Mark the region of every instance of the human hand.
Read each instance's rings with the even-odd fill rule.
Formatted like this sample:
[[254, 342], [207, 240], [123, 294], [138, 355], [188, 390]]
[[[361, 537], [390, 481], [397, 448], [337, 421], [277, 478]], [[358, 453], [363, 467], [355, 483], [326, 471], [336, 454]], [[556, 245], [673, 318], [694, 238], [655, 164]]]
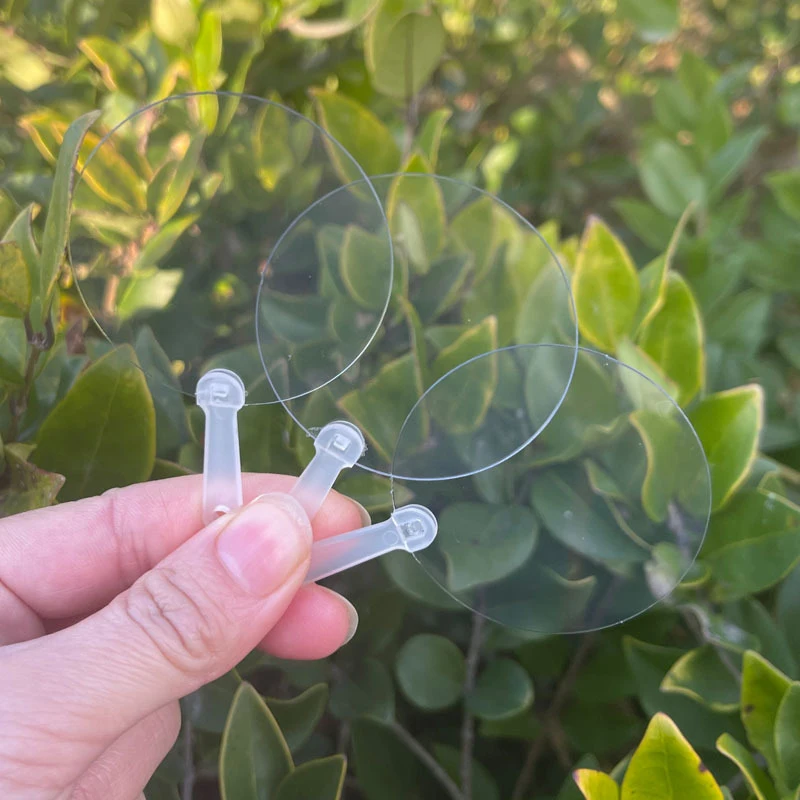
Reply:
[[309, 564], [311, 541], [364, 526], [366, 512], [351, 500], [332, 492], [310, 526], [303, 510], [287, 493], [295, 479], [276, 475], [244, 476], [245, 500], [260, 499], [202, 528], [199, 476], [171, 479], [114, 490], [99, 497], [30, 512], [0, 521], [0, 797], [18, 800], [135, 800], [179, 734], [180, 718], [178, 699], [228, 671], [256, 646], [284, 659], [324, 658], [351, 638], [357, 623], [356, 610], [342, 597], [317, 585], [301, 586]]

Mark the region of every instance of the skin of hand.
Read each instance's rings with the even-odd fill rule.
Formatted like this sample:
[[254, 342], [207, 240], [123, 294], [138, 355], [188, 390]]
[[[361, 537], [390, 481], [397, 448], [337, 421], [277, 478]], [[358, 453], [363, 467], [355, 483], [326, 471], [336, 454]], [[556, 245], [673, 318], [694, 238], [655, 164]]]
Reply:
[[332, 491], [311, 525], [299, 504], [287, 493], [296, 479], [277, 475], [245, 475], [245, 506], [204, 527], [201, 518], [201, 476], [181, 477], [113, 490], [101, 496], [0, 519], [0, 797], [18, 800], [135, 800], [177, 737], [181, 723], [178, 699], [230, 670], [256, 646], [284, 659], [325, 658], [354, 634], [358, 616], [350, 602], [317, 584], [302, 585], [309, 563], [312, 540], [340, 534], [369, 523], [367, 512], [354, 502]]

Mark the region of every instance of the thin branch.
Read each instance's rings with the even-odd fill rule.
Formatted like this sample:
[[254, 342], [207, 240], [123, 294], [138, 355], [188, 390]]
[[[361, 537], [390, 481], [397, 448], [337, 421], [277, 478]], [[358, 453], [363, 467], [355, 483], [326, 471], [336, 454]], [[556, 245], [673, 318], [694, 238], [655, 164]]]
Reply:
[[409, 732], [395, 721], [390, 723], [391, 729], [418, 758], [422, 761], [441, 784], [446, 791], [451, 800], [465, 800], [459, 788], [437, 761]]
[[549, 730], [551, 726], [557, 725], [560, 712], [572, 689], [582, 667], [592, 648], [595, 638], [594, 633], [585, 636], [576, 651], [554, 694], [549, 706], [543, 716], [543, 728], [542, 732], [531, 745], [522, 769], [515, 784], [511, 800], [524, 800], [528, 793], [539, 760], [544, 752], [551, 735]]
[[467, 656], [464, 686], [465, 699], [461, 732], [461, 751], [460, 772], [461, 790], [464, 800], [472, 800], [473, 794], [473, 770], [472, 766], [475, 736], [475, 719], [468, 706], [468, 700], [470, 693], [474, 690], [483, 639], [483, 633], [485, 618], [480, 614], [472, 612], [472, 627]]

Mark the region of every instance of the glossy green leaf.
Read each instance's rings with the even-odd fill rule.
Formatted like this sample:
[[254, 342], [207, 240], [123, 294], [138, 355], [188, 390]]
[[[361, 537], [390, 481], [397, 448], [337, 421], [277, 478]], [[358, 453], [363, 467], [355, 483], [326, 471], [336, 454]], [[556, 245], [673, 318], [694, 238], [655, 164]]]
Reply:
[[13, 318], [0, 316], [0, 341], [3, 345], [0, 349], [0, 384], [4, 383], [19, 386], [23, 386], [27, 360], [27, 335], [22, 320]]
[[403, 551], [395, 551], [383, 557], [381, 562], [392, 582], [407, 595], [422, 605], [445, 610], [463, 610], [463, 607], [440, 587], [411, 554]]
[[378, 91], [393, 97], [410, 99], [422, 88], [437, 65], [444, 51], [445, 41], [445, 30], [437, 13], [431, 8], [425, 9], [423, 13], [417, 13], [400, 4], [383, 3], [372, 18], [367, 34], [365, 49], [366, 64], [373, 84]]
[[648, 42], [656, 42], [668, 38], [677, 33], [679, 26], [679, 5], [678, 0], [649, 0], [645, 3], [641, 3], [636, 0], [620, 0], [617, 6], [617, 12], [624, 18], [631, 22], [641, 37]]
[[652, 202], [663, 212], [677, 219], [691, 202], [702, 203], [705, 192], [705, 184], [703, 178], [685, 151], [672, 141], [665, 139], [658, 139], [645, 146], [639, 157], [639, 174], [644, 190]]
[[460, 592], [500, 580], [521, 566], [533, 552], [538, 538], [538, 524], [534, 516], [527, 508], [520, 506], [493, 506], [481, 503], [458, 503], [448, 506], [439, 516], [439, 531], [437, 535], [437, 543], [444, 555], [447, 567], [447, 583], [452, 592]]
[[40, 468], [65, 475], [67, 481], [60, 497], [70, 500], [97, 494], [116, 486], [122, 486], [147, 479], [152, 470], [155, 454], [155, 412], [143, 373], [137, 364], [133, 349], [125, 346], [113, 350], [96, 362], [76, 380], [67, 394], [52, 411], [39, 430], [36, 450], [32, 459]]
[[496, 245], [496, 229], [497, 225], [495, 211], [496, 203], [488, 196], [481, 195], [477, 199], [460, 209], [451, 221], [449, 232], [459, 251], [468, 255], [473, 261], [476, 274], [483, 275], [489, 267]]
[[748, 651], [744, 653], [743, 663], [741, 700], [741, 716], [750, 744], [766, 758], [770, 771], [777, 775], [779, 771], [775, 738], [775, 727], [780, 705], [791, 685], [790, 680], [755, 651]]
[[751, 753], [741, 744], [729, 734], [724, 734], [717, 740], [717, 749], [737, 765], [745, 779], [751, 791], [755, 794], [756, 800], [778, 800], [778, 795], [767, 774], [759, 767]]
[[299, 766], [282, 780], [275, 794], [275, 800], [339, 800], [344, 783], [347, 763], [343, 755], [335, 755], [328, 757], [307, 762]]
[[637, 274], [630, 256], [622, 243], [600, 219], [592, 218], [585, 229], [578, 254], [573, 280], [573, 290], [581, 333], [593, 344], [606, 351], [613, 352], [618, 342], [630, 332], [638, 309], [641, 291]]
[[666, 248], [674, 230], [674, 223], [673, 219], [646, 201], [632, 198], [620, 198], [612, 202], [613, 207], [620, 215], [627, 226], [646, 244], [657, 251], [661, 251]]
[[452, 115], [452, 111], [448, 108], [441, 108], [433, 111], [428, 115], [422, 125], [416, 140], [416, 144], [434, 170], [436, 168], [441, 141], [447, 123]]
[[395, 696], [391, 677], [385, 666], [377, 659], [367, 658], [355, 670], [339, 678], [331, 692], [330, 709], [332, 714], [341, 720], [350, 720], [368, 717], [377, 720], [389, 721], [394, 718]]
[[604, 773], [589, 769], [581, 769], [574, 771], [573, 776], [575, 781], [582, 793], [585, 800], [619, 800], [619, 788], [614, 780], [608, 775]]
[[683, 800], [688, 797], [697, 800], [723, 800], [723, 795], [716, 781], [687, 740], [672, 720], [665, 714], [659, 713], [651, 721], [642, 741], [632, 756], [623, 780], [620, 795], [621, 800], [636, 800], [643, 797], [654, 800]]
[[169, 174], [169, 181], [164, 184], [157, 202], [156, 211], [156, 216], [160, 225], [167, 223], [179, 210], [184, 200], [196, 173], [197, 167], [205, 142], [205, 137], [195, 132], [183, 156], [174, 172]]
[[243, 682], [234, 696], [220, 745], [219, 766], [219, 784], [223, 800], [268, 800], [275, 795], [279, 785], [294, 767], [289, 749], [273, 716], [265, 702], [250, 683]]
[[276, 721], [290, 750], [295, 753], [310, 737], [324, 713], [328, 699], [328, 688], [326, 684], [315, 684], [296, 697], [289, 699], [267, 698], [266, 702]]
[[458, 254], [451, 256], [446, 256], [431, 266], [427, 274], [420, 278], [416, 285], [413, 297], [414, 306], [422, 321], [429, 325], [457, 304], [463, 297], [463, 289], [473, 269], [473, 262], [467, 254]]
[[197, 19], [196, 12], [191, 0], [152, 0], [150, 8], [150, 18], [152, 29], [156, 36], [164, 42], [184, 48], [188, 47], [193, 39], [197, 28]]
[[775, 722], [775, 729], [774, 734], [777, 763], [783, 780], [792, 792], [797, 790], [800, 785], [800, 730], [800, 683], [794, 681], [784, 695], [779, 706]]
[[731, 671], [735, 662], [729, 661], [730, 666], [722, 661], [722, 657], [712, 645], [706, 645], [689, 651], [674, 663], [662, 682], [661, 691], [684, 694], [716, 711], [728, 712], [739, 708], [739, 684]]
[[126, 320], [140, 313], [163, 309], [170, 303], [183, 279], [183, 269], [161, 269], [150, 267], [120, 282], [119, 295], [117, 303], [117, 314], [120, 320]]
[[667, 277], [666, 290], [662, 307], [643, 327], [639, 336], [639, 342], [642, 348], [679, 388], [678, 402], [682, 405], [688, 403], [702, 388], [705, 375], [705, 368], [703, 348], [703, 327], [699, 309], [689, 286], [681, 276], [671, 272]]
[[[222, 55], [222, 27], [219, 13], [209, 9], [203, 13], [200, 23], [199, 32], [191, 54], [190, 69], [193, 86], [198, 91], [209, 91], [215, 88], [216, 73], [219, 69]], [[197, 100], [200, 117], [207, 132], [212, 132], [216, 125], [219, 108], [218, 98], [211, 96], [199, 96]]]
[[689, 416], [706, 453], [711, 473], [713, 510], [718, 510], [726, 504], [745, 479], [755, 458], [763, 421], [763, 390], [758, 384], [751, 384], [708, 396], [693, 409]]
[[720, 594], [732, 598], [758, 593], [775, 584], [791, 571], [800, 558], [800, 508], [790, 501], [771, 492], [758, 490], [744, 490], [736, 495], [723, 510], [712, 516], [702, 553], [703, 561], [709, 565], [716, 580], [721, 584]]
[[518, 662], [507, 658], [501, 658], [491, 662], [479, 675], [474, 689], [466, 698], [467, 706], [472, 713], [484, 720], [503, 720], [515, 717], [529, 708], [534, 698], [534, 687], [528, 674]]
[[429, 769], [409, 747], [405, 737], [401, 738], [390, 725], [372, 720], [356, 720], [352, 727], [352, 734], [354, 757], [354, 769], [360, 790], [368, 800], [442, 800], [443, 789], [440, 783], [434, 778]]
[[373, 311], [381, 311], [386, 305], [391, 288], [389, 284], [387, 243], [384, 237], [368, 233], [358, 226], [350, 225], [345, 230], [339, 258], [340, 275], [350, 297], [361, 307]]
[[[33, 292], [44, 299], [49, 297], [59, 273], [68, 236], [73, 171], [86, 133], [100, 114], [99, 110], [82, 115], [71, 124], [64, 135], [58, 157], [53, 185], [43, 234], [41, 256], [39, 262], [40, 270], [39, 275], [31, 280]], [[34, 320], [34, 325], [38, 324], [42, 320]]]
[[408, 639], [398, 653], [395, 666], [396, 676], [401, 689], [410, 702], [425, 711], [436, 711], [454, 705], [462, 695], [466, 668], [463, 653], [453, 642], [441, 636], [430, 634], [420, 634]]
[[737, 131], [710, 159], [707, 166], [707, 179], [709, 196], [713, 197], [722, 193], [741, 173], [769, 131], [764, 125], [749, 130]]
[[[396, 171], [400, 164], [400, 151], [390, 132], [376, 116], [364, 106], [343, 95], [325, 91], [314, 91], [313, 95], [320, 124], [358, 163], [368, 175], [384, 174]], [[360, 180], [361, 176], [352, 161], [343, 156], [340, 149], [330, 146], [330, 155], [340, 174], [347, 181]]]

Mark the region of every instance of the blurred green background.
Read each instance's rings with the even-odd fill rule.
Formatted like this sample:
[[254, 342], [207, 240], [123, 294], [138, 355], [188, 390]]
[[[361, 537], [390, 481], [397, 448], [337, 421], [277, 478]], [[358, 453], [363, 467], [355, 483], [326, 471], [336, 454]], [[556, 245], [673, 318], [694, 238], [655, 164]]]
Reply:
[[[129, 141], [95, 164], [68, 220], [72, 174], [109, 128], [146, 104], [180, 92], [221, 89], [276, 100], [316, 121], [347, 149], [369, 175], [407, 170], [460, 178], [498, 195], [538, 228], [570, 275], [583, 342], [635, 365], [669, 391], [694, 421], [711, 466], [714, 511], [701, 559], [670, 600], [631, 623], [593, 635], [558, 637], [511, 632], [458, 608], [410, 562], [391, 558], [340, 578], [335, 585], [357, 604], [362, 622], [355, 640], [332, 658], [300, 665], [253, 655], [240, 668], [183, 701], [184, 732], [146, 791], [148, 798], [294, 798], [587, 800], [717, 798], [800, 798], [800, 628], [800, 150], [800, 2], [790, 0], [386, 0], [282, 2], [275, 0], [6, 0], [0, 23], [0, 408], [0, 514], [6, 515], [148, 479], [199, 471], [202, 463], [202, 415], [173, 390], [220, 354], [237, 353], [244, 374], [264, 376], [252, 347], [252, 300], [241, 278], [314, 192], [320, 176], [305, 184], [259, 151], [251, 192], [248, 160], [236, 162], [235, 122], [221, 171], [193, 155], [190, 137], [171, 139], [157, 167]], [[432, 356], [457, 341], [461, 358], [522, 338], [520, 321], [537, 303], [534, 284], [504, 283], [482, 306], [472, 277], [456, 291], [464, 316], [438, 310], [423, 321]], [[76, 230], [104, 248], [104, 258], [78, 266], [98, 282], [97, 306], [121, 299], [130, 317], [185, 301], [176, 267], [196, 269], [187, 317], [212, 323], [202, 331], [171, 331], [154, 317], [129, 340], [134, 349], [110, 347], [85, 309], [63, 251]], [[298, 473], [311, 448], [280, 408], [264, 406], [242, 419], [244, 468]], [[399, 258], [411, 303], [391, 308], [384, 341], [406, 347], [428, 271], [443, 265], [408, 252]], [[389, 509], [388, 480], [361, 474], [341, 483], [378, 517]], [[374, 447], [397, 431], [370, 417], [370, 404], [331, 396], [329, 401], [361, 423]], [[374, 403], [386, 389], [392, 352], [365, 365], [362, 383]], [[267, 233], [251, 251], [230, 233], [266, 218]], [[220, 131], [226, 109], [199, 109], [193, 122]], [[194, 223], [203, 212], [221, 213], [198, 245]], [[476, 242], [500, 242], [495, 223], [482, 222]], [[666, 763], [663, 782], [647, 771], [654, 759]], [[233, 759], [248, 741], [249, 763]], [[262, 763], [280, 765], [265, 778]]]

